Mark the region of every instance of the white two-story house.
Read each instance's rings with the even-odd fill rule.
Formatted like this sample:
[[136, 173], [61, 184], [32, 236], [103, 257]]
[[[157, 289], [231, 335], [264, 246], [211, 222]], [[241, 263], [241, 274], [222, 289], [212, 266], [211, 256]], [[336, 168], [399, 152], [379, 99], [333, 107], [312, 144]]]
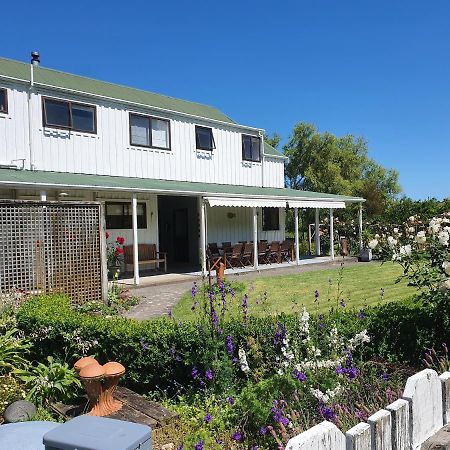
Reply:
[[[285, 236], [285, 208], [306, 208], [343, 208], [347, 202], [360, 202], [364, 199], [285, 189], [284, 184], [285, 157], [265, 142], [262, 129], [238, 124], [220, 111], [212, 107], [41, 67], [38, 55], [34, 56], [31, 64], [0, 58], [0, 198], [14, 199], [69, 200], [105, 201], [106, 227], [112, 239], [120, 235], [129, 243], [154, 243], [169, 255], [169, 264], [184, 263], [206, 270], [205, 246], [210, 243], [249, 241], [256, 242], [261, 239], [282, 241]], [[135, 281], [139, 283], [139, 270], [135, 268]]]

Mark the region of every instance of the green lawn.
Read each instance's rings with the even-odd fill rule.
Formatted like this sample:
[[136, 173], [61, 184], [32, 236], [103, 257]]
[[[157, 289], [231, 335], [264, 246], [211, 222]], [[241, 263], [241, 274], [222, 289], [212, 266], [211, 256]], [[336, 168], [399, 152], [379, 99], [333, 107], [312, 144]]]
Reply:
[[[347, 307], [362, 308], [367, 305], [371, 306], [405, 298], [415, 293], [415, 289], [407, 286], [406, 280], [396, 283], [402, 271], [400, 266], [389, 262], [382, 265], [376, 262], [371, 264], [359, 264], [348, 268], [321, 270], [283, 276], [265, 276], [255, 280], [244, 282], [243, 290], [236, 295], [235, 303], [230, 309], [232, 314], [237, 313], [243, 294], [248, 292], [249, 298], [249, 314], [260, 316], [284, 312], [288, 313], [305, 306], [310, 312], [323, 312], [336, 305], [343, 299]], [[188, 320], [193, 318], [195, 314], [191, 311], [192, 301], [190, 291], [183, 296], [173, 313], [179, 319]], [[315, 303], [315, 289], [319, 292], [318, 302]], [[383, 299], [380, 292], [383, 287], [384, 293]]]

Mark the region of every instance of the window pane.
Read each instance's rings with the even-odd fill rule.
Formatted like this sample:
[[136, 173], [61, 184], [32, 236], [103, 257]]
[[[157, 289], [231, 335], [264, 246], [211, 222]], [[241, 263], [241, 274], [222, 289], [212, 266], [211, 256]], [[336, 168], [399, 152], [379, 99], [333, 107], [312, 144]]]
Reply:
[[134, 115], [130, 115], [131, 142], [133, 145], [137, 145], [150, 146], [149, 131], [150, 133], [149, 123], [149, 119], [145, 117]]
[[250, 158], [254, 161], [260, 161], [260, 139], [256, 137], [252, 137], [252, 158]]
[[169, 123], [168, 121], [151, 118], [152, 134], [152, 147], [169, 148]]
[[7, 110], [7, 91], [3, 89], [0, 89], [0, 112], [6, 112]]
[[246, 135], [244, 135], [242, 136], [243, 144], [243, 158], [246, 160], [251, 160], [252, 154], [251, 137]]
[[109, 215], [122, 216], [123, 214], [123, 205], [121, 204], [107, 203], [106, 206], [106, 214]]
[[264, 231], [268, 231], [279, 230], [279, 209], [277, 208], [272, 208], [266, 207], [264, 208], [263, 209], [263, 229]]
[[69, 103], [67, 102], [44, 99], [45, 109], [46, 124], [44, 125], [49, 125], [65, 127], [70, 127], [70, 120]]
[[202, 149], [211, 150], [215, 147], [214, 142], [212, 131], [210, 128], [196, 127], [196, 146], [198, 149]]
[[72, 113], [73, 129], [75, 130], [91, 132], [95, 132], [95, 109], [94, 107], [75, 104], [72, 104]]

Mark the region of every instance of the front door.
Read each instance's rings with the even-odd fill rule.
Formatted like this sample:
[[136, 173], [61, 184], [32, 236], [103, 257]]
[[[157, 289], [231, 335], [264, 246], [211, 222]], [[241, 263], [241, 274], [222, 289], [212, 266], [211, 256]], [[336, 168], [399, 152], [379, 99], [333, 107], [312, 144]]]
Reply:
[[188, 219], [188, 208], [180, 208], [174, 210], [173, 217], [173, 228], [174, 256], [173, 260], [176, 262], [189, 262], [189, 242]]

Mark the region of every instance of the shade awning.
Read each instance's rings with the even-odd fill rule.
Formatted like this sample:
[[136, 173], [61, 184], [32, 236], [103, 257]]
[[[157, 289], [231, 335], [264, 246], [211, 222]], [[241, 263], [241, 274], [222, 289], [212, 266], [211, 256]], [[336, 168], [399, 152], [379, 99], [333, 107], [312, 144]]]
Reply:
[[205, 199], [209, 204], [212, 207], [267, 207], [282, 208], [286, 208], [286, 200], [268, 199], [249, 199], [226, 197], [205, 197]]
[[290, 208], [321, 208], [340, 209], [345, 208], [345, 202], [341, 201], [334, 201], [310, 200], [312, 201], [307, 200], [301, 201], [296, 200], [294, 201], [288, 201]]

